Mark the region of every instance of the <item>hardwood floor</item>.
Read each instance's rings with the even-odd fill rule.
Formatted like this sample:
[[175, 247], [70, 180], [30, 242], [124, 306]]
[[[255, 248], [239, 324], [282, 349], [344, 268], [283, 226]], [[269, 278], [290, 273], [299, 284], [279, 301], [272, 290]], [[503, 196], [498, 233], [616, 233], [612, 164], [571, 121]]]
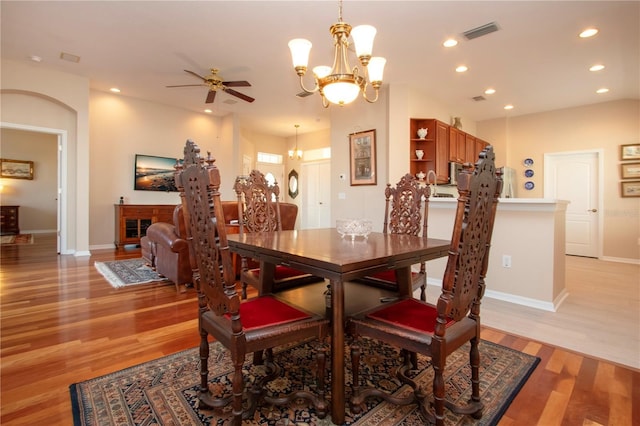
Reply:
[[[54, 237], [37, 234], [35, 245], [2, 247], [0, 260], [1, 332], [1, 425], [72, 425], [72, 417], [68, 388], [71, 384], [195, 346], [198, 342], [195, 294], [192, 290], [178, 294], [172, 284], [152, 284], [114, 290], [93, 267], [95, 261], [139, 257], [139, 250], [94, 250], [92, 257], [57, 256]], [[500, 425], [640, 425], [640, 372], [526, 338], [485, 327], [482, 332], [482, 338], [540, 357], [542, 361], [501, 420]], [[593, 345], [609, 344], [599, 339]]]

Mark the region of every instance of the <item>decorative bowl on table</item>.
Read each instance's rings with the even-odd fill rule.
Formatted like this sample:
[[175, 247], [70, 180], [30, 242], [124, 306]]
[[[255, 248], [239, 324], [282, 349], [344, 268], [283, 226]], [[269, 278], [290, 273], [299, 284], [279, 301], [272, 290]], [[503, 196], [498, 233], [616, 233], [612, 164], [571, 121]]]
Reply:
[[372, 229], [372, 221], [364, 219], [336, 219], [336, 227], [338, 232], [343, 238], [346, 236], [350, 236], [352, 241], [357, 237], [362, 237], [366, 238], [370, 233]]

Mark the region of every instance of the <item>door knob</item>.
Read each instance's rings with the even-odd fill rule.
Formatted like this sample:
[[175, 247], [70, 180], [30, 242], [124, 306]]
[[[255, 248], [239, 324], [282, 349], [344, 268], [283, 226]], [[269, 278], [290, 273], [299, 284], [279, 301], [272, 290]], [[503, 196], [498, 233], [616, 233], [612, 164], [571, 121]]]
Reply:
[[597, 212], [597, 209], [593, 208], [595, 209], [587, 209], [587, 212], [595, 212], [593, 213]]

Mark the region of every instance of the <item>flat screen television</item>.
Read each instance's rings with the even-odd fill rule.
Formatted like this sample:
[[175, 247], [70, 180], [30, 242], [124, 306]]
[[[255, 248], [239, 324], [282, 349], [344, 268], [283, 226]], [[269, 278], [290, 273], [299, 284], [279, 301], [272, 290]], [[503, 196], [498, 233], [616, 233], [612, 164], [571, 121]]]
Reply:
[[135, 154], [135, 169], [134, 190], [158, 191], [169, 192], [177, 192], [178, 190], [175, 184], [175, 180], [174, 176], [176, 159], [174, 158]]

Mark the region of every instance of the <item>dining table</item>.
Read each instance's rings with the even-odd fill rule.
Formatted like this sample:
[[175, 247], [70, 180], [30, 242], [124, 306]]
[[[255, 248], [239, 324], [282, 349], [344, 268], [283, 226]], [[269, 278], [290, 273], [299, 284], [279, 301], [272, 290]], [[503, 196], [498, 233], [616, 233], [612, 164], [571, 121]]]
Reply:
[[399, 296], [412, 294], [411, 275], [411, 266], [421, 262], [447, 256], [450, 242], [446, 240], [401, 234], [373, 232], [365, 236], [343, 236], [334, 228], [322, 228], [258, 233], [246, 233], [227, 236], [230, 251], [244, 257], [252, 258], [260, 262], [261, 293], [266, 294], [271, 293], [276, 264], [284, 265], [325, 278], [329, 281], [330, 289], [331, 343], [331, 421], [339, 425], [344, 424], [346, 407], [345, 388], [345, 283], [382, 271], [395, 270]]

